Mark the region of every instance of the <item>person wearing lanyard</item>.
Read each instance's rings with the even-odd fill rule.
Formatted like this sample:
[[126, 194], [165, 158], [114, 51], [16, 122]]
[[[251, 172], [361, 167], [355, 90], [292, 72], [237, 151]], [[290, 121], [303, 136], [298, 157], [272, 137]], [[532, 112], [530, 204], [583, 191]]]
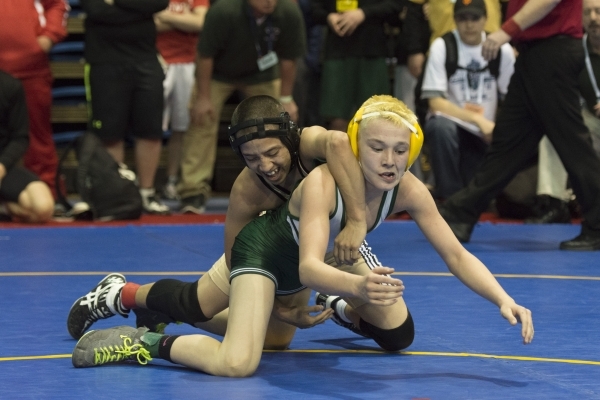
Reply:
[[183, 147], [181, 167], [181, 181], [177, 188], [181, 201], [181, 211], [188, 213], [202, 213], [205, 209], [205, 204], [210, 194], [216, 154], [220, 114], [224, 104], [234, 91], [241, 91], [244, 96], [268, 95], [280, 100], [293, 121], [297, 119], [297, 107], [291, 95], [296, 75], [296, 60], [304, 54], [306, 49], [304, 24], [300, 8], [291, 0], [230, 0], [217, 2], [207, 11], [203, 32], [199, 41], [196, 63], [196, 79], [195, 92], [192, 96], [191, 125], [183, 139]]
[[452, 32], [456, 38], [458, 58], [458, 69], [452, 74], [446, 70], [447, 51], [443, 38], [438, 38], [432, 43], [423, 81], [421, 98], [429, 100], [429, 117], [425, 124], [425, 132], [431, 152], [431, 159], [435, 182], [435, 198], [444, 199], [461, 189], [472, 177], [477, 167], [482, 161], [491, 138], [500, 93], [505, 95], [514, 67], [514, 53], [508, 44], [502, 47], [502, 56], [497, 78], [491, 72], [487, 62], [481, 55], [481, 47], [486, 36], [484, 29], [487, 18], [485, 2], [481, 0], [464, 1], [458, 0], [454, 8], [454, 18], [457, 28]]
[[501, 45], [510, 41], [514, 43], [519, 53], [507, 95], [497, 118], [493, 134], [493, 141], [484, 161], [467, 187], [456, 193], [443, 204], [440, 211], [460, 241], [468, 242], [481, 213], [487, 208], [490, 202], [536, 153], [542, 136], [548, 136], [569, 174], [571, 184], [581, 209], [583, 218], [580, 234], [575, 238], [561, 242], [560, 250], [600, 251], [600, 161], [590, 145], [590, 135], [581, 115], [580, 98], [578, 87], [578, 76], [584, 68], [584, 52], [581, 40], [583, 34], [582, 23], [582, 0], [510, 0], [507, 10], [507, 19], [499, 30], [489, 35], [483, 45], [483, 57], [489, 60], [496, 57]]
[[[546, 136], [540, 141], [536, 206], [533, 217], [525, 220], [526, 223], [565, 223], [571, 221], [571, 212], [568, 204], [572, 197], [572, 190], [567, 187], [568, 175], [558, 154]], [[581, 71], [578, 81], [583, 101], [582, 114], [585, 124], [590, 131], [595, 152], [600, 156], [600, 90], [597, 85], [600, 77], [600, 0], [584, 0], [583, 11], [583, 23], [586, 33], [583, 38], [583, 42], [585, 57], [585, 68]]]

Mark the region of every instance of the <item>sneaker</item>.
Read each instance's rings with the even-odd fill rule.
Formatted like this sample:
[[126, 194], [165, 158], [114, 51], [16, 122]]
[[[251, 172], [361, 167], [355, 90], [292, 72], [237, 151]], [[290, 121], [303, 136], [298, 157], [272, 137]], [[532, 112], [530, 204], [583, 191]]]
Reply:
[[142, 196], [143, 206], [144, 212], [148, 214], [163, 215], [167, 215], [171, 213], [169, 207], [161, 202], [156, 195], [146, 196]]
[[164, 186], [162, 190], [162, 194], [164, 198], [171, 200], [177, 200], [180, 198], [179, 197], [176, 186], [176, 181], [169, 179], [169, 180]]
[[187, 213], [202, 214], [205, 212], [206, 204], [206, 195], [202, 194], [197, 195], [181, 199], [181, 213]]
[[[120, 289], [125, 285], [126, 281], [124, 275], [113, 273], [108, 275], [103, 279], [89, 292], [75, 301], [70, 310], [67, 323], [68, 330], [71, 336], [75, 339], [81, 338], [85, 331], [90, 328], [93, 323], [100, 319], [105, 319], [111, 317], [117, 313], [126, 318], [128, 317], [129, 310], [122, 308], [120, 300]], [[107, 294], [113, 289], [119, 290], [114, 299], [110, 300], [116, 313], [112, 311], [107, 302]]]
[[353, 323], [344, 321], [339, 315], [335, 307], [337, 302], [342, 298], [338, 296], [332, 296], [324, 294], [317, 292], [315, 299], [316, 304], [324, 307], [324, 309], [328, 308], [328, 307], [334, 310], [333, 316], [331, 318], [334, 323], [347, 329], [361, 336], [366, 337], [370, 337], [364, 333]]
[[94, 330], [87, 333], [79, 340], [72, 354], [72, 362], [74, 367], [81, 368], [97, 366], [109, 363], [113, 363], [127, 361], [136, 361], [140, 364], [145, 365], [152, 359], [148, 350], [144, 348], [141, 338], [149, 329], [143, 328], [135, 328], [128, 326], [120, 326], [104, 330]]
[[586, 232], [582, 232], [582, 233], [573, 239], [561, 242], [560, 247], [561, 250], [582, 251], [593, 251], [600, 250], [600, 235], [596, 234], [591, 234]]

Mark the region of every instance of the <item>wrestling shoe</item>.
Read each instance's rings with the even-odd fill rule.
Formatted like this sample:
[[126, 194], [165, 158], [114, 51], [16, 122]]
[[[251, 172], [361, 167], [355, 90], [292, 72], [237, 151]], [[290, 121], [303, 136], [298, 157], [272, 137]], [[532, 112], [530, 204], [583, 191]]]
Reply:
[[[89, 329], [93, 323], [100, 319], [105, 319], [111, 317], [116, 314], [120, 314], [127, 319], [129, 311], [122, 307], [120, 299], [121, 291], [126, 282], [125, 276], [117, 273], [113, 273], [108, 275], [103, 279], [89, 292], [75, 301], [71, 308], [68, 316], [67, 325], [70, 335], [75, 339], [81, 338], [85, 331]], [[107, 298], [109, 292], [113, 293], [111, 298]]]
[[121, 326], [103, 330], [94, 330], [87, 333], [79, 340], [72, 354], [72, 362], [74, 367], [81, 368], [97, 366], [109, 363], [113, 363], [127, 361], [135, 361], [143, 365], [147, 364], [152, 359], [148, 350], [144, 348], [141, 338], [149, 329], [143, 328], [135, 328], [128, 326]]
[[342, 298], [338, 296], [332, 296], [324, 294], [317, 292], [315, 298], [315, 303], [324, 307], [324, 310], [330, 308], [334, 310], [333, 315], [331, 318], [336, 324], [350, 330], [354, 333], [364, 337], [370, 337], [364, 333], [353, 323], [344, 321], [339, 315], [336, 309], [336, 303]]

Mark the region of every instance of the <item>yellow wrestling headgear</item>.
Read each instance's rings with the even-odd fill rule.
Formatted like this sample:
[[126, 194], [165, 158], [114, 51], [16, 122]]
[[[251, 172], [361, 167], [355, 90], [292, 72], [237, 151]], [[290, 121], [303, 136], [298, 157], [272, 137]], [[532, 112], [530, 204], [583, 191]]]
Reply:
[[349, 123], [347, 132], [349, 137], [351, 148], [358, 159], [358, 134], [360, 122], [368, 118], [377, 116], [388, 117], [386, 119], [394, 121], [401, 121], [411, 132], [409, 154], [406, 169], [407, 171], [416, 160], [422, 148], [424, 140], [424, 135], [415, 115], [403, 102], [391, 96], [385, 95], [373, 96], [363, 103]]

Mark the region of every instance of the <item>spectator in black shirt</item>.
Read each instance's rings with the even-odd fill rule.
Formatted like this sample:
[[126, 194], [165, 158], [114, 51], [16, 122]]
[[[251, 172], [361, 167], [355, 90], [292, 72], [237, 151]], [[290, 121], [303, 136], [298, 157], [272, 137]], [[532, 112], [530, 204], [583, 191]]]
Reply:
[[29, 139], [29, 123], [24, 89], [19, 80], [4, 72], [0, 71], [0, 204], [4, 205], [8, 214], [2, 213], [2, 219], [10, 219], [14, 218], [25, 222], [44, 222], [50, 219], [53, 213], [54, 203], [49, 187], [33, 173], [17, 164], [27, 150]]

